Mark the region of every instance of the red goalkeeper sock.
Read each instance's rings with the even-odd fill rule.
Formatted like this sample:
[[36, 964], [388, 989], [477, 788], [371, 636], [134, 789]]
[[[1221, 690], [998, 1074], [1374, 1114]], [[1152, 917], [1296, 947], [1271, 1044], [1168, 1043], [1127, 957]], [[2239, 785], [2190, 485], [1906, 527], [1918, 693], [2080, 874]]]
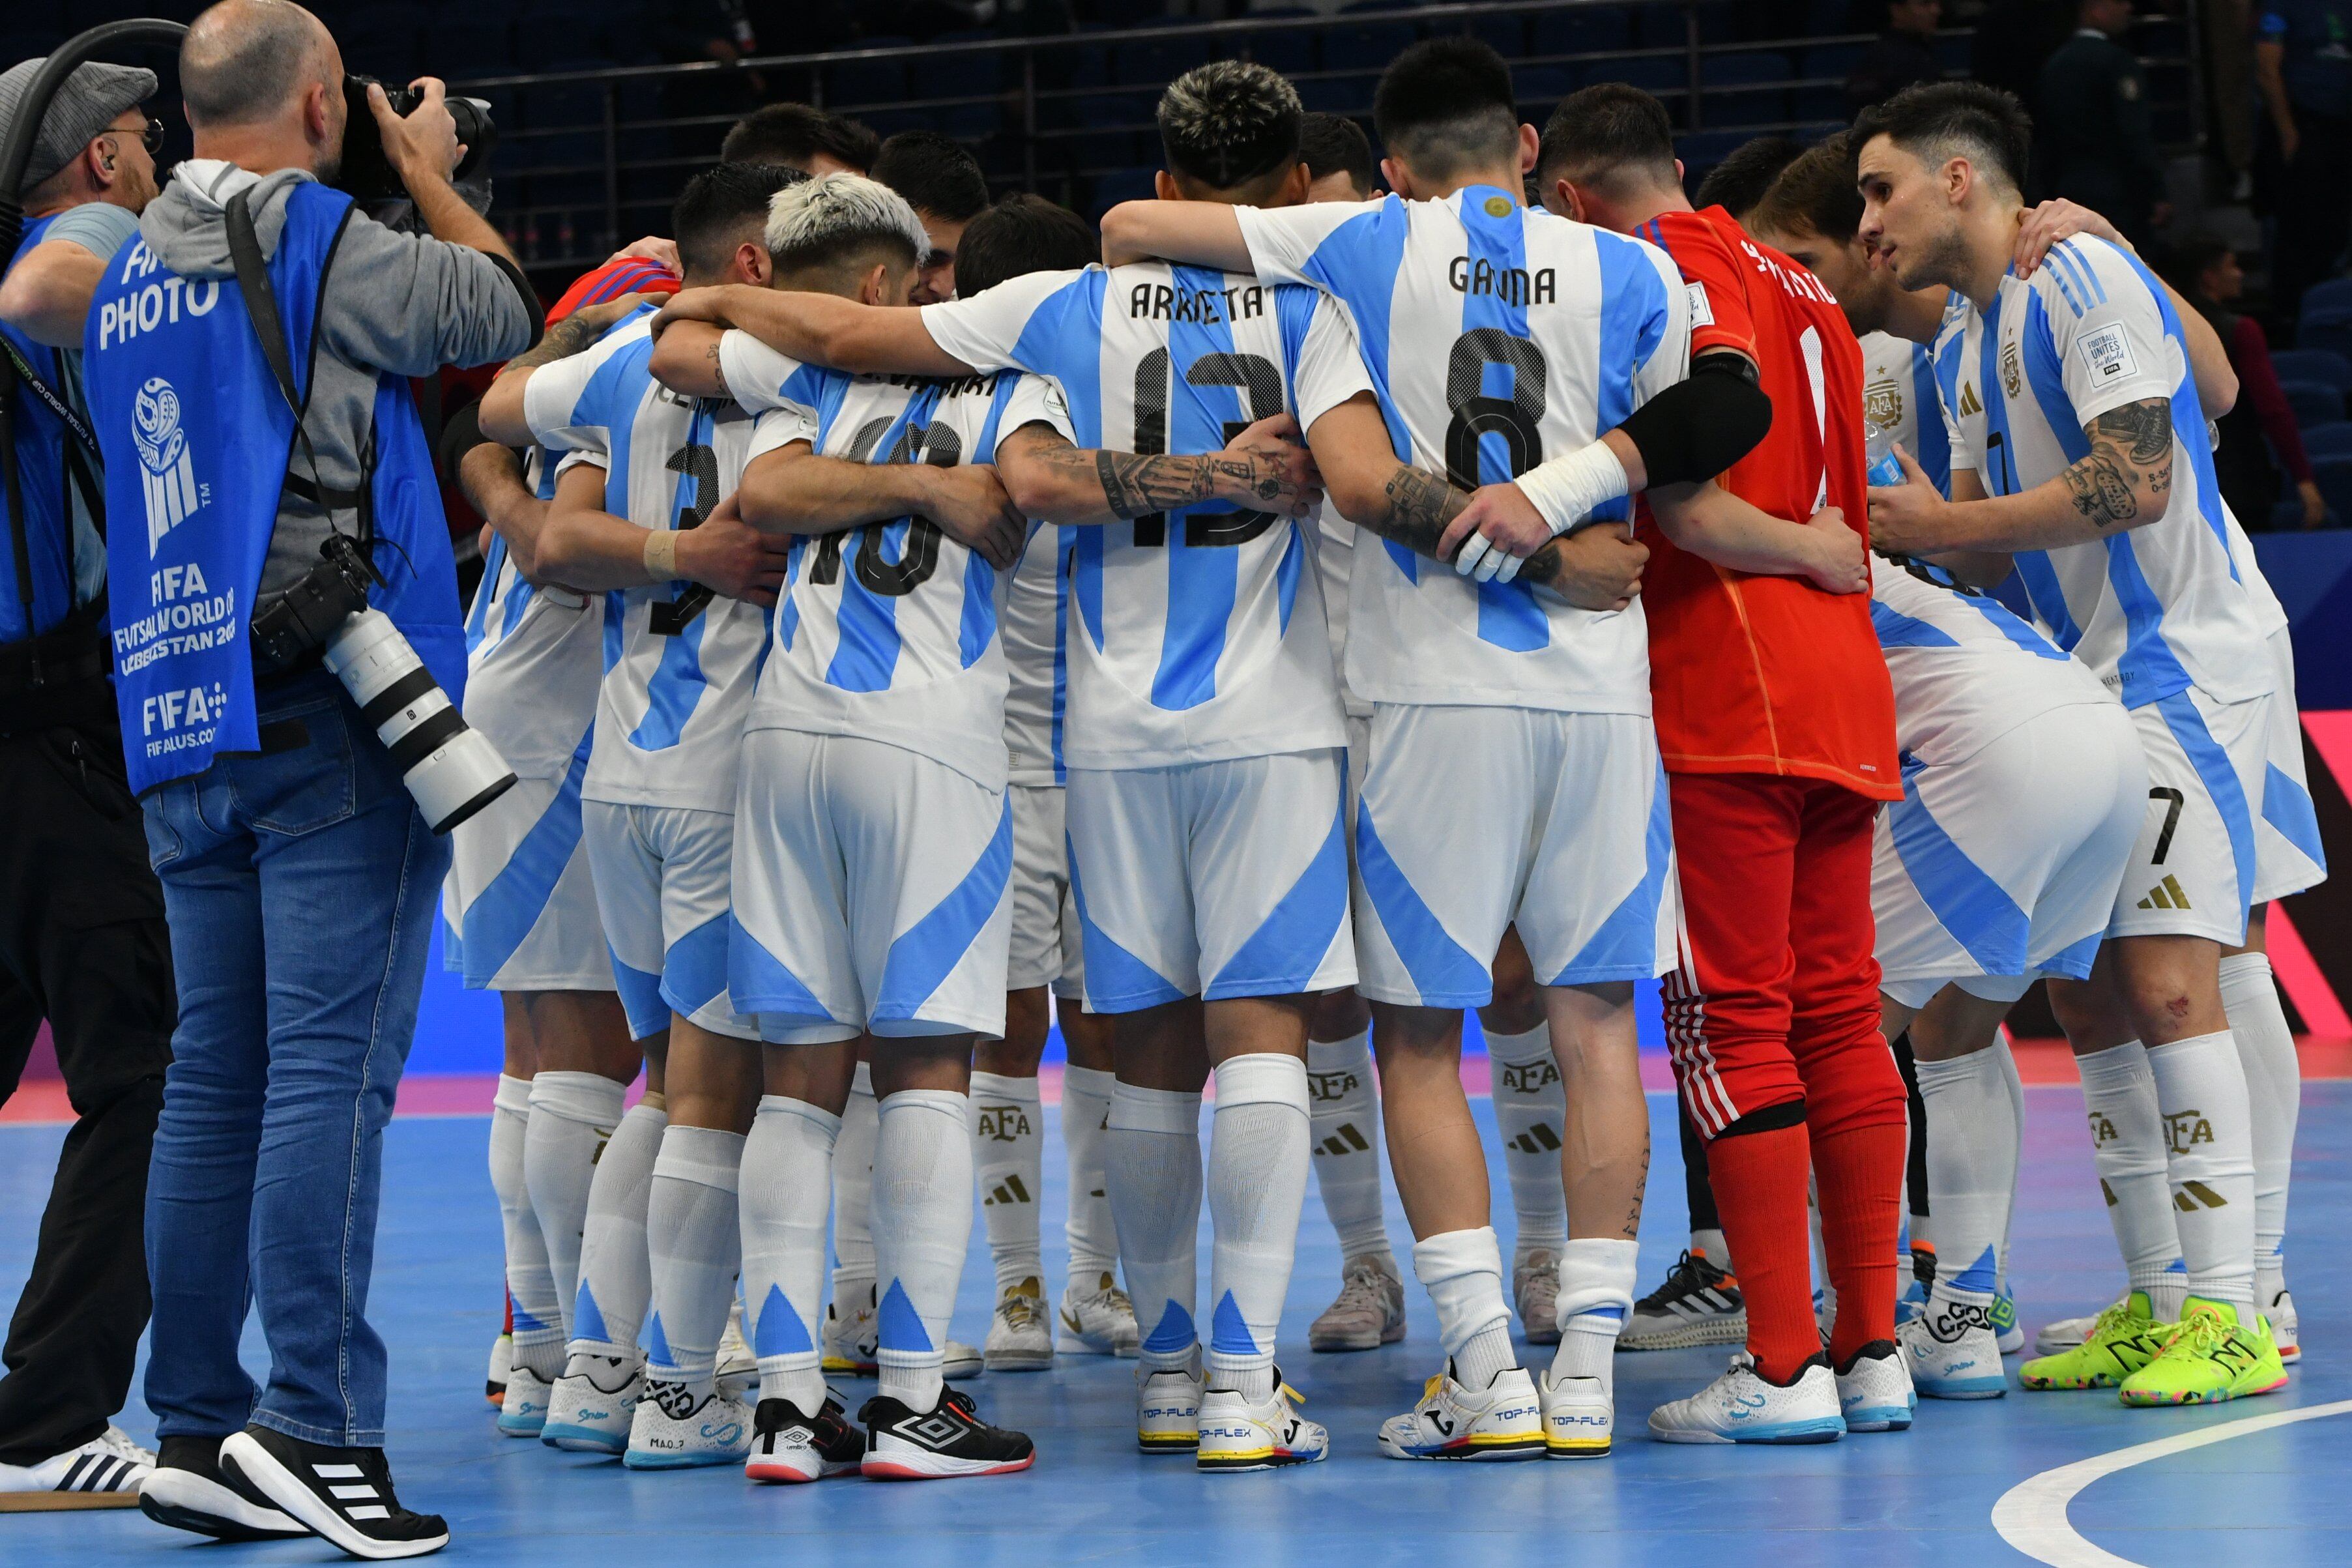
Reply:
[[1826, 1272], [1837, 1293], [1837, 1311], [1832, 1333], [1831, 1358], [1840, 1367], [1866, 1344], [1894, 1338], [1897, 1289], [1895, 1250], [1903, 1196], [1907, 1127], [1901, 1122], [1850, 1128], [1811, 1137], [1811, 1156], [1817, 1179]]
[[1738, 1266], [1738, 1278], [1748, 1313], [1748, 1349], [1767, 1379], [1785, 1384], [1808, 1359], [1820, 1353], [1820, 1337], [1811, 1309], [1807, 1190], [1811, 1159], [1807, 1129], [1801, 1124], [1718, 1137], [1707, 1148], [1709, 1178], [1727, 1245]]

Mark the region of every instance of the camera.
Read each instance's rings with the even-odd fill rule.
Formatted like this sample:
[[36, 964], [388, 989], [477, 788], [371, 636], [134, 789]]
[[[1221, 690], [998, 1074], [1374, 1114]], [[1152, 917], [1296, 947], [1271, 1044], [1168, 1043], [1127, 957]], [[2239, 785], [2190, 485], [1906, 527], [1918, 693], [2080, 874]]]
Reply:
[[470, 727], [390, 617], [367, 605], [368, 585], [383, 581], [357, 542], [347, 535], [331, 533], [321, 545], [321, 561], [290, 587], [268, 599], [253, 617], [251, 629], [257, 670], [271, 674], [296, 668], [313, 652], [320, 653], [389, 752], [433, 832], [445, 835], [505, 793], [518, 780], [488, 739]]
[[[404, 119], [423, 101], [422, 90], [381, 83], [373, 77], [350, 73], [344, 79], [347, 116], [340, 170], [333, 185], [363, 203], [405, 200], [409, 193], [387, 160], [366, 92], [371, 85], [383, 85], [392, 110]], [[456, 123], [457, 140], [467, 149], [450, 177], [453, 184], [467, 183], [480, 170], [498, 140], [488, 103], [479, 99], [450, 97], [445, 101]]]

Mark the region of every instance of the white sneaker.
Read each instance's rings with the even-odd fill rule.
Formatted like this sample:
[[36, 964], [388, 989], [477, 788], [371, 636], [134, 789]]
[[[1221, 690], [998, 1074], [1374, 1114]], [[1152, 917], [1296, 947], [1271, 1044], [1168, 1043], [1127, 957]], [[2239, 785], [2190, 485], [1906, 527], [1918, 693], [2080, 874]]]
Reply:
[[1137, 1354], [1140, 1336], [1130, 1299], [1117, 1285], [1114, 1274], [1103, 1270], [1091, 1289], [1082, 1289], [1077, 1279], [1070, 1279], [1061, 1299], [1054, 1350], [1063, 1353], [1105, 1354], [1129, 1359]]
[[542, 1443], [568, 1451], [621, 1454], [626, 1449], [635, 1407], [644, 1389], [644, 1361], [641, 1354], [625, 1358], [576, 1352], [549, 1394], [546, 1418], [539, 1435]]
[[1188, 1367], [1155, 1370], [1139, 1366], [1137, 1380], [1137, 1439], [1143, 1453], [1193, 1452], [1198, 1447], [1200, 1417], [1204, 1384], [1197, 1351]]
[[730, 1306], [729, 1317], [718, 1344], [714, 1383], [727, 1396], [751, 1405], [756, 1398], [759, 1378], [757, 1360], [742, 1331], [742, 1308], [740, 1299]]
[[828, 1375], [874, 1376], [877, 1369], [878, 1324], [875, 1280], [869, 1278], [837, 1280], [828, 1305], [822, 1337], [822, 1371]]
[[1918, 1320], [1898, 1326], [1897, 1337], [1917, 1393], [1928, 1398], [1962, 1400], [2002, 1397], [2008, 1390], [1998, 1339], [1986, 1310], [1969, 1304], [1937, 1300]]
[[1386, 1253], [1369, 1254], [1346, 1261], [1339, 1296], [1309, 1326], [1309, 1346], [1315, 1352], [1349, 1352], [1370, 1350], [1402, 1340], [1406, 1328], [1403, 1288], [1394, 1258]]
[[2290, 1291], [2282, 1289], [2263, 1314], [2267, 1320], [2283, 1364], [2300, 1362], [2299, 1317]]
[[141, 1488], [155, 1464], [154, 1454], [136, 1445], [111, 1425], [101, 1436], [32, 1465], [0, 1465], [0, 1511], [44, 1511], [133, 1507], [138, 1503]]
[[539, 1437], [548, 1415], [551, 1385], [525, 1365], [519, 1363], [510, 1368], [505, 1392], [496, 1421], [497, 1429], [505, 1436], [520, 1438]]
[[1301, 1397], [1283, 1382], [1279, 1369], [1274, 1371], [1275, 1388], [1265, 1402], [1254, 1405], [1238, 1390], [1213, 1390], [1203, 1394], [1199, 1407], [1197, 1468], [1202, 1471], [1253, 1471], [1321, 1461], [1328, 1456], [1328, 1437], [1326, 1427], [1297, 1414], [1295, 1406]]
[[1893, 1342], [1880, 1340], [1857, 1352], [1848, 1367], [1836, 1374], [1834, 1382], [1845, 1429], [1849, 1432], [1903, 1431], [1911, 1426], [1917, 1397], [1903, 1352]]
[[713, 1390], [698, 1394], [683, 1384], [648, 1378], [635, 1408], [623, 1463], [631, 1469], [667, 1469], [743, 1463], [750, 1453], [754, 1425], [752, 1409]]
[[1428, 1379], [1415, 1409], [1391, 1417], [1380, 1428], [1379, 1442], [1382, 1454], [1395, 1459], [1517, 1460], [1541, 1458], [1546, 1447], [1542, 1409], [1533, 1384], [1525, 1369], [1514, 1367], [1498, 1373], [1486, 1390], [1471, 1390], [1455, 1381], [1450, 1362], [1445, 1371]]
[[1577, 1459], [1606, 1457], [1611, 1451], [1613, 1436], [1613, 1390], [1599, 1377], [1555, 1377], [1548, 1370], [1538, 1379], [1547, 1453], [1553, 1459]]
[[512, 1361], [512, 1342], [510, 1333], [503, 1331], [495, 1338], [488, 1358], [485, 1386], [486, 1400], [494, 1407], [501, 1405]]
[[1048, 1328], [1039, 1279], [1032, 1276], [1003, 1290], [999, 1298], [983, 1348], [983, 1361], [990, 1373], [1049, 1370], [1054, 1357], [1053, 1333]]
[[2084, 1316], [2058, 1320], [2043, 1325], [2034, 1335], [2034, 1347], [2037, 1356], [2054, 1355], [2078, 1347], [2085, 1342], [2096, 1323], [2098, 1313]]
[[1727, 1371], [1696, 1394], [1656, 1407], [1649, 1417], [1649, 1428], [1656, 1440], [1678, 1443], [1820, 1443], [1838, 1440], [1845, 1431], [1834, 1374], [1825, 1363], [1811, 1362], [1793, 1384], [1784, 1388], [1769, 1383], [1755, 1371], [1752, 1360], [1744, 1351], [1731, 1357]]
[[950, 1338], [946, 1346], [942, 1369], [943, 1379], [950, 1381], [962, 1381], [980, 1376], [986, 1369], [985, 1354], [978, 1348]]
[[1558, 1343], [1560, 1332], [1555, 1320], [1559, 1284], [1558, 1256], [1553, 1250], [1538, 1248], [1513, 1260], [1513, 1296], [1526, 1342], [1534, 1344], [1550, 1345]]

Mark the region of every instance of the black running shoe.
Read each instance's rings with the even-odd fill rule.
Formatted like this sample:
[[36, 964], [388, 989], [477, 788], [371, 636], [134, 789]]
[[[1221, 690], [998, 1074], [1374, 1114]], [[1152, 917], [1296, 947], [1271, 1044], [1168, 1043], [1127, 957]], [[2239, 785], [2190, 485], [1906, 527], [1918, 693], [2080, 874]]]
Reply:
[[384, 1560], [421, 1555], [443, 1549], [450, 1540], [446, 1521], [439, 1516], [416, 1513], [403, 1507], [396, 1498], [383, 1448], [342, 1447], [306, 1442], [257, 1425], [222, 1440], [220, 1470], [234, 1484], [240, 1480], [293, 1518], [352, 1556], [366, 1560]]
[[864, 1477], [880, 1479], [912, 1479], [993, 1475], [1027, 1469], [1034, 1460], [1034, 1445], [1025, 1434], [988, 1426], [977, 1416], [971, 1398], [960, 1391], [944, 1388], [938, 1403], [929, 1411], [916, 1411], [892, 1396], [877, 1395], [863, 1405], [858, 1418], [868, 1429], [868, 1447], [861, 1467]]
[[1642, 1299], [1619, 1336], [1619, 1349], [1646, 1351], [1744, 1342], [1748, 1318], [1736, 1279], [1703, 1256], [1685, 1250], [1661, 1286]]
[[747, 1477], [756, 1481], [800, 1483], [859, 1472], [866, 1451], [865, 1436], [847, 1421], [844, 1405], [829, 1392], [815, 1417], [804, 1416], [796, 1405], [784, 1399], [762, 1399], [756, 1409], [752, 1446], [744, 1466]]
[[159, 1523], [226, 1541], [247, 1542], [309, 1535], [309, 1530], [246, 1484], [225, 1474], [217, 1461], [222, 1438], [184, 1436], [161, 1439], [157, 1463], [141, 1489], [139, 1505], [142, 1512]]

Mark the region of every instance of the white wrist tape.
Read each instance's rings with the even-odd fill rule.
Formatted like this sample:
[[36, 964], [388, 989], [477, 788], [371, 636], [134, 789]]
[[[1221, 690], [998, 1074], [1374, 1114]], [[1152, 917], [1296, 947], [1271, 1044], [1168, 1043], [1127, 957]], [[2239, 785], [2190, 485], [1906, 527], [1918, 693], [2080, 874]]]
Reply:
[[656, 581], [662, 582], [677, 580], [676, 558], [678, 536], [675, 531], [656, 528], [648, 533], [643, 551], [644, 564]]
[[1515, 482], [1546, 521], [1555, 538], [1584, 521], [1594, 509], [1630, 493], [1629, 479], [1620, 459], [1603, 440], [1596, 440], [1578, 450], [1545, 462], [1520, 475]]

